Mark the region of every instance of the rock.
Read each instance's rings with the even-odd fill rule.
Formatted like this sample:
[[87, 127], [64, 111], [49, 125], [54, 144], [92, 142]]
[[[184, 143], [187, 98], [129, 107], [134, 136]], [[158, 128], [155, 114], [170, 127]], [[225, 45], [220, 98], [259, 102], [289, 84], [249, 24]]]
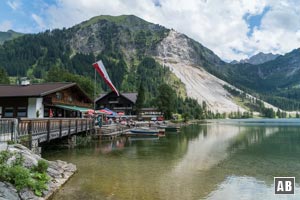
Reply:
[[28, 148], [20, 144], [13, 144], [15, 145], [10, 145], [10, 147], [13, 147], [17, 149], [26, 151], [30, 151]]
[[50, 168], [47, 169], [47, 173], [50, 174], [48, 175], [54, 178], [62, 178], [62, 173], [57, 170], [53, 168], [48, 167]]
[[7, 183], [0, 182], [0, 200], [20, 200], [19, 196], [18, 195], [17, 191], [11, 184]]
[[[50, 181], [47, 185], [47, 190], [43, 191], [43, 197], [37, 197], [34, 192], [27, 188], [21, 190], [18, 194], [16, 189], [12, 185], [5, 183], [0, 182], [0, 200], [13, 200], [17, 199], [32, 200], [40, 200], [49, 198], [52, 194], [64, 184], [74, 173], [77, 169], [75, 165], [64, 161], [59, 160], [55, 161], [49, 161], [45, 160], [49, 165], [48, 170], [47, 168], [47, 173], [50, 177]], [[39, 160], [44, 159], [39, 156], [35, 154], [27, 148], [19, 144], [13, 144], [15, 145], [1, 146], [2, 149], [7, 147], [8, 151], [12, 152], [15, 154], [20, 154], [23, 156], [24, 160], [23, 166], [28, 168], [32, 168], [32, 167], [37, 165]], [[15, 155], [7, 161], [9, 165], [16, 159], [16, 155]]]
[[70, 172], [74, 172], [78, 170], [77, 169], [76, 165], [75, 165], [71, 163], [68, 164], [63, 166], [64, 171]]
[[22, 190], [19, 192], [19, 194], [21, 198], [21, 199], [28, 200], [43, 200], [43, 198], [35, 196], [36, 195], [32, 192], [34, 191], [32, 191], [27, 188]]
[[[18, 154], [18, 153], [22, 155], [24, 159], [23, 167], [30, 168], [37, 165], [39, 159], [40, 161], [41, 157], [31, 152], [28, 148], [24, 147], [23, 146], [19, 144], [14, 144], [16, 145], [10, 145], [8, 149], [11, 152]], [[10, 161], [7, 163], [10, 163], [14, 161], [15, 160], [15, 156], [8, 160]]]
[[8, 145], [7, 144], [6, 142], [0, 142], [0, 151], [6, 150]]

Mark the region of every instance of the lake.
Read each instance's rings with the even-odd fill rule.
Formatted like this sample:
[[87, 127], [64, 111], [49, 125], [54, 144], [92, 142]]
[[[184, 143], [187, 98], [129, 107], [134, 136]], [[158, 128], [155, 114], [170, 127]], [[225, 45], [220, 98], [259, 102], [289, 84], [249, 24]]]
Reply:
[[[300, 120], [295, 119], [291, 120], [213, 120], [206, 123], [184, 127], [179, 134], [169, 133], [165, 138], [141, 140], [128, 140], [121, 138], [113, 142], [93, 141], [87, 146], [73, 149], [47, 150], [43, 153], [43, 157], [50, 160], [60, 159], [77, 165], [78, 171], [52, 199], [59, 200], [105, 199], [114, 200], [154, 200], [163, 200], [234, 199], [300, 199]], [[274, 177], [296, 177], [296, 186], [295, 195], [274, 195]]]

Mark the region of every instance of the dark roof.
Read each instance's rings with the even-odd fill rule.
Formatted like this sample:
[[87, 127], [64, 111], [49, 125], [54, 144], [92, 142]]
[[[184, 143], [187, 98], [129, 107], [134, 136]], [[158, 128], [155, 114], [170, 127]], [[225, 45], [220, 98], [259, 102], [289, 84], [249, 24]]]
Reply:
[[23, 86], [21, 85], [0, 85], [0, 97], [40, 97], [59, 91], [76, 85], [76, 83], [44, 83], [40, 84], [32, 84]]
[[136, 103], [138, 93], [122, 93], [121, 95], [125, 97], [134, 103]]
[[[122, 96], [134, 103], [136, 103], [138, 93], [120, 93], [120, 96]], [[100, 96], [94, 101], [96, 102], [108, 95], [112, 93], [113, 93], [115, 92], [111, 92], [107, 93], [104, 93], [100, 94]]]

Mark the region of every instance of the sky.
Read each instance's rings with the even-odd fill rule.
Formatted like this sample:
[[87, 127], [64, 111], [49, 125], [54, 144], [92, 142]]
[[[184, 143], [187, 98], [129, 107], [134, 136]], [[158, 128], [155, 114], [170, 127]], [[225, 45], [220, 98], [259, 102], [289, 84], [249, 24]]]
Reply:
[[300, 0], [0, 0], [0, 31], [6, 31], [10, 29], [18, 32], [29, 33], [37, 33], [50, 29], [67, 27], [67, 28], [98, 15], [114, 15], [133, 14], [150, 22], [174, 29], [179, 32], [183, 33], [192, 38], [213, 51], [222, 59], [226, 61], [237, 60], [243, 59], [261, 52], [270, 53], [284, 54], [300, 47]]

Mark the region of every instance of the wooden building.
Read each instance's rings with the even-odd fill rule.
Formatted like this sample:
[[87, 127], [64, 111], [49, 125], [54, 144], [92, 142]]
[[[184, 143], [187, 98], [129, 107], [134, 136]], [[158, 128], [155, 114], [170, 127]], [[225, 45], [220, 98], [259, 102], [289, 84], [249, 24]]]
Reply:
[[27, 117], [30, 118], [57, 117], [81, 117], [83, 113], [92, 108], [93, 102], [79, 86], [75, 83], [44, 83], [40, 84], [12, 85], [0, 85], [0, 117], [5, 118]]
[[125, 115], [130, 115], [134, 114], [134, 106], [136, 102], [137, 98], [137, 93], [123, 93], [119, 95], [121, 96], [117, 96], [115, 92], [111, 92], [109, 93], [102, 94], [95, 100], [96, 108], [96, 109], [100, 109], [107, 108], [116, 112], [124, 112]]

